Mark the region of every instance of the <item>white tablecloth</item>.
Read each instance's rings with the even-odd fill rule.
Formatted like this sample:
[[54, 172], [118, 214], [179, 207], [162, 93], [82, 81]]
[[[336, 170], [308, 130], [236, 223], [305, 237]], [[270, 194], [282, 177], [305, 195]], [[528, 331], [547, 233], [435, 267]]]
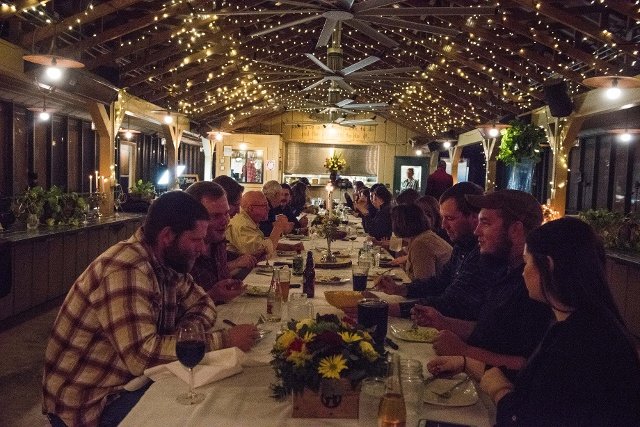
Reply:
[[[273, 369], [266, 364], [271, 359], [270, 354], [280, 324], [266, 324], [275, 331], [268, 335], [251, 350], [250, 357], [265, 362], [265, 366], [245, 368], [242, 373], [196, 389], [206, 394], [205, 401], [197, 405], [186, 406], [176, 403], [176, 396], [188, 389], [187, 384], [176, 378], [163, 379], [153, 384], [120, 426], [142, 427], [225, 426], [358, 426], [358, 420], [336, 419], [291, 419], [292, 404], [290, 399], [280, 402], [271, 397], [270, 384], [276, 380]], [[422, 405], [422, 413], [408, 420], [407, 426], [416, 426], [418, 418], [427, 418], [472, 425], [480, 427], [491, 426], [494, 418], [494, 407], [480, 392], [481, 398], [475, 405], [467, 407], [441, 407], [428, 404]], [[229, 319], [237, 323], [256, 322], [260, 314], [266, 312], [266, 297], [241, 296], [230, 303], [219, 306], [217, 326], [223, 328], [222, 319]], [[431, 344], [404, 342], [395, 338], [402, 356], [421, 360], [425, 364], [434, 354]], [[324, 298], [324, 290], [351, 289], [351, 282], [340, 286], [317, 286], [313, 302], [316, 313], [332, 313], [341, 314], [341, 311], [329, 305]], [[267, 285], [270, 277], [251, 273], [244, 281], [249, 285]], [[316, 270], [321, 273], [347, 277], [351, 275], [350, 269], [338, 270]], [[343, 251], [351, 246], [350, 242], [337, 241], [332, 244], [332, 249]], [[304, 247], [327, 247], [325, 242], [307, 242]], [[407, 320], [391, 318], [389, 323], [403, 326], [407, 324]], [[292, 283], [299, 283], [302, 278], [293, 276]], [[301, 292], [301, 289], [291, 289], [292, 293]], [[370, 410], [377, 411], [377, 407]]]

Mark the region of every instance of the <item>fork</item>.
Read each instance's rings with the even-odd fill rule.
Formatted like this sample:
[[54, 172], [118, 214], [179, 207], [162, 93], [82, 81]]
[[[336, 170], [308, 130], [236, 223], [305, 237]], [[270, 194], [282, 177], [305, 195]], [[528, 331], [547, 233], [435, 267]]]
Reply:
[[432, 390], [428, 390], [432, 393], [443, 399], [447, 399], [451, 398], [452, 394], [453, 391], [457, 388], [470, 380], [470, 376], [468, 376], [462, 380], [459, 381], [452, 386], [444, 392], [437, 392]]

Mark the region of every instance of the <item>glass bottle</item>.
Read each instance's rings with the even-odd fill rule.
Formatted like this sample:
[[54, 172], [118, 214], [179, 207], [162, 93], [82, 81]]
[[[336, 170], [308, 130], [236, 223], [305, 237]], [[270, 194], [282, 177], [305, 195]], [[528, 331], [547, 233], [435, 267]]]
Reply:
[[387, 377], [385, 383], [385, 392], [380, 401], [378, 416], [378, 427], [406, 427], [406, 410], [400, 374], [400, 356], [397, 354], [392, 354], [389, 361]]
[[303, 287], [302, 292], [306, 294], [308, 298], [314, 298], [315, 294], [315, 268], [314, 264], [313, 255], [311, 251], [307, 251], [307, 256], [306, 263], [303, 274]]
[[267, 295], [267, 313], [266, 317], [267, 321], [272, 322], [279, 322], [281, 318], [282, 304], [282, 299], [279, 290], [279, 269], [274, 269], [272, 274], [272, 278], [270, 286]]
[[304, 264], [300, 249], [298, 249], [296, 254], [293, 259], [292, 266], [294, 275], [299, 276], [303, 274], [303, 266]]

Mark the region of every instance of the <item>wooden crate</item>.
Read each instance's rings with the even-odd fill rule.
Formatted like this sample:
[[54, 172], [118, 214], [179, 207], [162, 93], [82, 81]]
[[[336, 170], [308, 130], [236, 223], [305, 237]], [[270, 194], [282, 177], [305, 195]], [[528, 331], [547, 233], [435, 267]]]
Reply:
[[343, 380], [332, 382], [332, 386], [324, 387], [320, 392], [315, 392], [309, 389], [305, 388], [301, 394], [293, 393], [293, 418], [347, 418], [358, 419], [359, 389], [353, 389], [347, 380]]

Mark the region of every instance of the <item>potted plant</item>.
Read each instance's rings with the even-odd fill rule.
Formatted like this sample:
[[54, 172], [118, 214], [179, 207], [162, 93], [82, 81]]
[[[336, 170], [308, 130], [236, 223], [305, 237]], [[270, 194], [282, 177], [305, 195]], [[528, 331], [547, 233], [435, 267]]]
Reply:
[[43, 213], [45, 201], [46, 201], [46, 191], [40, 186], [33, 186], [35, 187], [30, 187], [16, 199], [16, 204], [17, 216], [22, 220], [26, 221], [27, 229], [29, 230], [33, 230], [37, 228], [40, 222], [40, 218]]
[[507, 188], [511, 189], [515, 189], [527, 192], [531, 192], [533, 173], [535, 163], [539, 162], [541, 157], [540, 153], [541, 149], [541, 145], [548, 142], [547, 136], [543, 128], [532, 124], [527, 124], [517, 120], [510, 122], [510, 127], [506, 129], [502, 136], [497, 159], [502, 161], [507, 165], [508, 171], [508, 181]]
[[149, 202], [156, 196], [155, 188], [150, 181], [144, 181], [139, 178], [129, 190], [129, 197], [133, 200], [143, 200]]
[[[290, 322], [277, 338], [271, 353], [274, 357], [271, 364], [275, 371], [278, 382], [272, 386], [275, 398], [282, 399], [293, 393], [294, 405], [293, 416], [298, 418], [311, 417], [357, 418], [358, 388], [360, 381], [366, 377], [384, 375], [385, 359], [374, 349], [372, 336], [359, 326], [340, 319], [334, 315], [317, 315], [315, 319], [306, 319]], [[324, 402], [337, 402], [341, 402], [335, 407], [330, 407]], [[339, 399], [330, 399], [334, 395], [339, 395]]]

